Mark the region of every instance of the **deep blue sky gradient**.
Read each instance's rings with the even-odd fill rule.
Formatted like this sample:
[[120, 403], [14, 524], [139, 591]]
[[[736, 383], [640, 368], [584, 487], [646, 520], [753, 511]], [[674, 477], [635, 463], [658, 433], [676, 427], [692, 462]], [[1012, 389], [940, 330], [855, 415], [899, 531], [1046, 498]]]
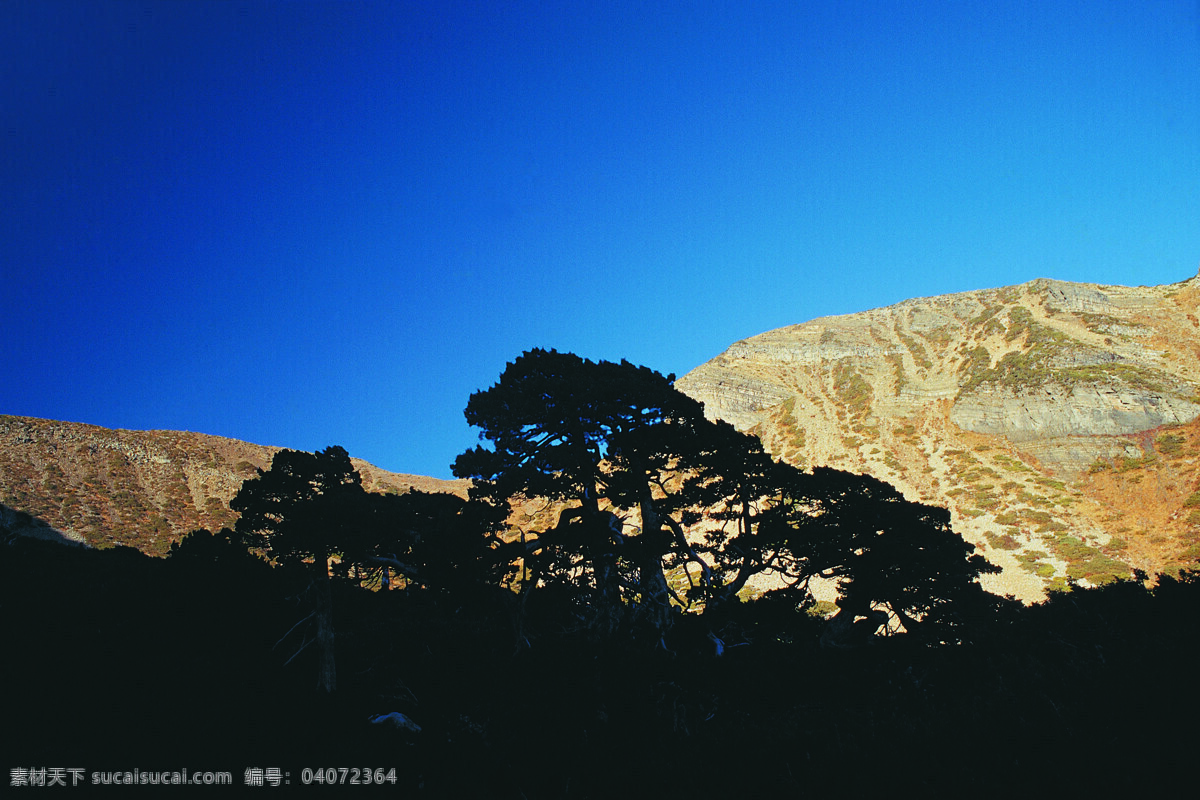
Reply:
[[386, 469], [448, 477], [450, 461], [477, 440], [461, 416], [470, 392], [492, 385], [508, 361], [535, 345], [682, 374], [738, 340], [776, 327], [935, 294], [1013, 284], [1039, 277], [1117, 284], [1165, 284], [1193, 276], [1200, 261], [1200, 6], [1195, 2], [950, 2], [622, 3], [542, 3], [72, 2], [5, 0], [0, 15], [0, 411], [126, 428], [187, 429], [311, 451], [334, 443]]

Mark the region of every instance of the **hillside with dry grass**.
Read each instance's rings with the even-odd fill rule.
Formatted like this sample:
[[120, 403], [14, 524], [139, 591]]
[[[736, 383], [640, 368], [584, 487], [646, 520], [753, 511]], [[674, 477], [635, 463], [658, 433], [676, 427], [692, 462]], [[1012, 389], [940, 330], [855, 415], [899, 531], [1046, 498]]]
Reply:
[[1006, 572], [987, 581], [990, 589], [1032, 600], [1072, 580], [1101, 584], [1138, 568], [1152, 574], [1195, 564], [1200, 551], [1200, 276], [1169, 286], [1131, 287], [1068, 283], [1043, 279], [1017, 286], [910, 300], [890, 307], [807, 322], [743, 340], [680, 379], [676, 387], [705, 403], [706, 413], [757, 434], [775, 456], [800, 466], [824, 465], [874, 475], [899, 487], [909, 499], [950, 507], [956, 529]]
[[[151, 555], [165, 555], [171, 543], [201, 526], [213, 530], [232, 525], [238, 516], [228, 506], [244, 480], [254, 477], [259, 469], [268, 469], [277, 448], [191, 432], [113, 430], [91, 425], [0, 415], [0, 504], [41, 521], [64, 537], [93, 546], [131, 545]], [[402, 492], [412, 489], [466, 493], [467, 483], [387, 472], [356, 458], [352, 460], [369, 491]]]

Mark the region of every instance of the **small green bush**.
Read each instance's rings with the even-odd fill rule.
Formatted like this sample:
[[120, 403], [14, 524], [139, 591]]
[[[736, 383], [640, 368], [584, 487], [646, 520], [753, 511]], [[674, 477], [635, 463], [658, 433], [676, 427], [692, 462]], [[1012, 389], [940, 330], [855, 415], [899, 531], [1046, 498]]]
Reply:
[[1133, 470], [1143, 468], [1152, 464], [1155, 460], [1155, 456], [1152, 454], [1139, 458], [1133, 458], [1126, 456], [1119, 456], [1117, 460], [1117, 472], [1124, 473]]
[[1022, 546], [1020, 541], [1008, 533], [999, 534], [989, 531], [985, 533], [985, 537], [991, 547], [996, 549], [1010, 551], [1017, 550]]
[[922, 368], [929, 369], [933, 365], [925, 348], [921, 343], [914, 338], [897, 329], [895, 333], [912, 355], [915, 362]]
[[1186, 440], [1184, 436], [1173, 434], [1164, 434], [1157, 439], [1155, 443], [1159, 451], [1167, 455], [1179, 455], [1182, 451], [1182, 447]]

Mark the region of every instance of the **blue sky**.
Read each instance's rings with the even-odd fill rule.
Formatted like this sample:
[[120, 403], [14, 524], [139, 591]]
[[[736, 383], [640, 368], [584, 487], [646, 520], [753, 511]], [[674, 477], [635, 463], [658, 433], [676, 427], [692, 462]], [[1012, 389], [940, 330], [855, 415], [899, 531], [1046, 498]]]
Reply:
[[546, 3], [72, 2], [5, 0], [0, 9], [0, 412], [135, 429], [184, 429], [312, 451], [334, 443], [386, 469], [448, 477], [452, 459], [477, 440], [461, 415], [470, 393], [493, 384], [508, 361], [535, 345], [683, 374], [741, 338], [816, 317], [883, 306], [911, 297], [1019, 283], [1037, 277], [1131, 285], [1169, 283], [1193, 276], [1200, 262], [1200, 6], [1195, 2], [951, 2], [623, 3]]

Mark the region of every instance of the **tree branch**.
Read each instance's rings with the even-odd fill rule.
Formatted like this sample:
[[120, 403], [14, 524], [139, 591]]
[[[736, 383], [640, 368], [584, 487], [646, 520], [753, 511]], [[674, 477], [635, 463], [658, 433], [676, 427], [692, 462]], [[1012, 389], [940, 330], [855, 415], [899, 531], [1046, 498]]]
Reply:
[[315, 639], [309, 639], [303, 643], [299, 649], [285, 662], [283, 666], [286, 666], [308, 647], [316, 641]]
[[272, 650], [279, 646], [284, 640], [302, 624], [313, 618], [317, 612], [314, 612], [303, 618], [294, 625], [273, 645]]
[[670, 515], [664, 515], [662, 518], [672, 531], [678, 544], [691, 559], [700, 565], [703, 576], [703, 583], [707, 585], [711, 585], [712, 577], [711, 571], [709, 567], [690, 545], [682, 528], [677, 521], [673, 519]]
[[364, 563], [381, 566], [390, 566], [402, 572], [408, 578], [420, 581], [420, 570], [413, 566], [390, 557], [376, 556], [368, 559]]

